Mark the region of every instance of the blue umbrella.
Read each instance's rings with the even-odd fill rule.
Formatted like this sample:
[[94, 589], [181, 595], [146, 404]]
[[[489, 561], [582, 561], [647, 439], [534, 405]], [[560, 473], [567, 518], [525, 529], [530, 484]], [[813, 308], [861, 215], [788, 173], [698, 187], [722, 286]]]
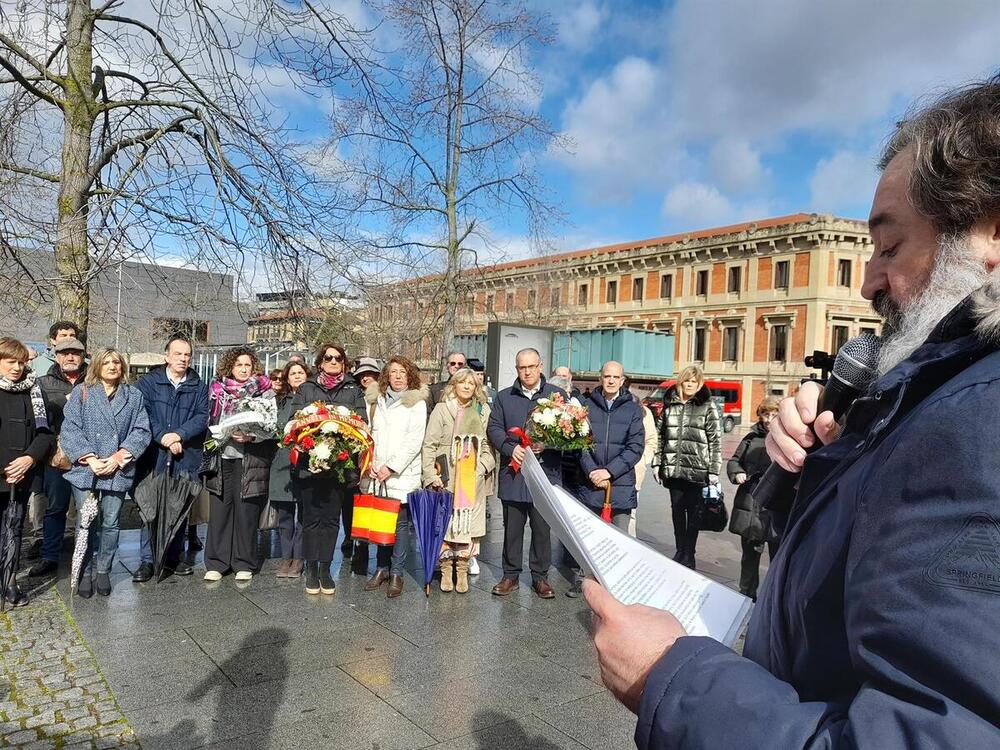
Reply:
[[425, 489], [412, 492], [407, 496], [412, 522], [418, 538], [418, 548], [423, 562], [425, 593], [429, 597], [431, 588], [430, 584], [436, 568], [444, 538], [451, 521], [453, 506], [453, 496], [451, 492]]

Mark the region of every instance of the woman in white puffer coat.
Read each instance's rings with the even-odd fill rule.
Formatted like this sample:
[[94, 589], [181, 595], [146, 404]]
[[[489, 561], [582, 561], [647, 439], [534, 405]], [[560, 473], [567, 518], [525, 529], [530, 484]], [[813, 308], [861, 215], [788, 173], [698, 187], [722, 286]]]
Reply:
[[389, 583], [387, 594], [389, 598], [396, 598], [402, 593], [404, 568], [412, 527], [406, 496], [421, 487], [421, 450], [426, 427], [428, 390], [421, 382], [419, 371], [414, 363], [405, 357], [397, 356], [391, 358], [383, 369], [378, 381], [370, 385], [365, 394], [375, 447], [370, 474], [374, 494], [385, 495], [402, 501], [397, 521], [395, 545], [378, 546], [376, 571], [365, 585], [365, 591], [377, 590], [385, 581]]

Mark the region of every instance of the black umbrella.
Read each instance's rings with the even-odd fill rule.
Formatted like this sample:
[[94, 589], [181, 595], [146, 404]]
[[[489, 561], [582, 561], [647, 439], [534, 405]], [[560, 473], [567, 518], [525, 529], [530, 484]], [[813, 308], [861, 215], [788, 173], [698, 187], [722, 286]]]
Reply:
[[161, 580], [164, 560], [169, 544], [182, 525], [186, 524], [187, 517], [191, 507], [201, 490], [201, 484], [185, 478], [172, 476], [172, 461], [169, 457], [165, 470], [157, 474], [151, 474], [135, 487], [134, 496], [144, 522], [149, 529], [150, 541], [154, 564], [154, 574], [157, 581]]
[[15, 585], [16, 573], [19, 555], [20, 537], [20, 519], [15, 496], [15, 484], [10, 484], [10, 496], [0, 520], [0, 612], [5, 611], [8, 597]]

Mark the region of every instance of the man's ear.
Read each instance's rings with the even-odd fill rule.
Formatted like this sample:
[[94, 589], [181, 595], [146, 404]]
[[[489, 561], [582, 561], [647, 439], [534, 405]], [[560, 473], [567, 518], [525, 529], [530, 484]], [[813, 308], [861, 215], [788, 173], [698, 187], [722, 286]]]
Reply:
[[979, 233], [982, 241], [982, 256], [989, 270], [991, 271], [1000, 264], [1000, 215], [986, 220], [982, 224], [982, 231]]

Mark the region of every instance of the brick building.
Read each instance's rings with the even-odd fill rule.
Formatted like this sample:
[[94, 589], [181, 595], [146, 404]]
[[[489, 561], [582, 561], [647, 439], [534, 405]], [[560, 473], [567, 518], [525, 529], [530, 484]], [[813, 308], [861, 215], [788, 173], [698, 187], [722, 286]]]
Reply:
[[[784, 394], [809, 372], [802, 359], [814, 350], [835, 351], [847, 340], [866, 329], [880, 330], [879, 320], [860, 293], [864, 269], [872, 248], [866, 222], [813, 214], [796, 214], [741, 224], [576, 251], [485, 267], [463, 277], [466, 300], [460, 309], [458, 333], [483, 333], [491, 320], [510, 320], [565, 329], [625, 327], [672, 332], [676, 337], [676, 361], [663, 372], [676, 371], [690, 362], [701, 362], [709, 378], [740, 381], [747, 412], [767, 393]], [[438, 306], [429, 295], [431, 280], [405, 286], [395, 301], [371, 309], [384, 326], [387, 313], [403, 327], [408, 320], [430, 320]], [[438, 353], [431, 329], [402, 347], [433, 370]]]

